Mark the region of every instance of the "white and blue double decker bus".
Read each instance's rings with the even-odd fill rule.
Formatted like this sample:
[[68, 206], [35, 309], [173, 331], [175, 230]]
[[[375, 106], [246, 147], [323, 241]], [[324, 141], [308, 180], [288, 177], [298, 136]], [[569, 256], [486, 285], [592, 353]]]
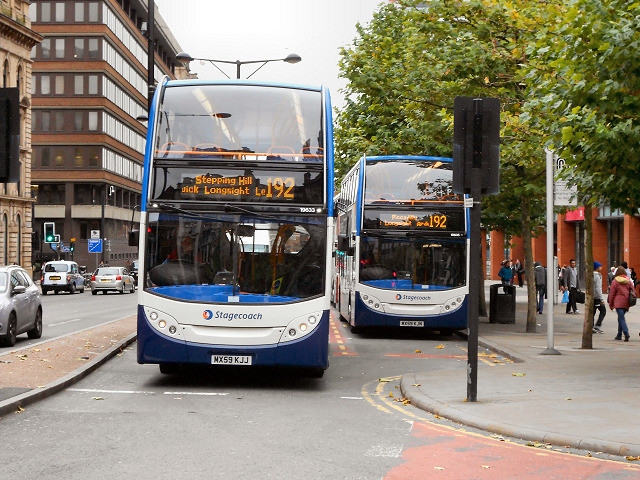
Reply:
[[301, 367], [320, 377], [328, 366], [331, 249], [333, 230], [333, 175], [334, 167], [330, 96], [327, 89], [240, 81], [217, 82], [193, 80], [171, 81], [165, 78], [158, 86], [151, 109], [145, 159], [139, 245], [140, 257], [137, 339], [138, 362], [159, 364], [161, 373], [175, 372], [182, 364]]
[[334, 260], [333, 300], [342, 319], [348, 321], [353, 331], [363, 327], [407, 327], [431, 329], [447, 333], [467, 328], [469, 268], [469, 224], [463, 198], [452, 191], [453, 171], [452, 159], [426, 156], [377, 156], [361, 158], [345, 176], [335, 200], [337, 213], [336, 236], [337, 249]]

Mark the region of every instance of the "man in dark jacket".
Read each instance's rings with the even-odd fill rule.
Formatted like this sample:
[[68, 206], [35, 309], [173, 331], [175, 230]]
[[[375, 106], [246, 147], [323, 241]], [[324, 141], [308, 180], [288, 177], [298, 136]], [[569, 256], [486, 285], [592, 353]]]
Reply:
[[539, 262], [534, 262], [534, 274], [536, 287], [537, 297], [537, 313], [541, 314], [543, 313], [544, 299], [546, 295], [546, 268], [542, 266]]

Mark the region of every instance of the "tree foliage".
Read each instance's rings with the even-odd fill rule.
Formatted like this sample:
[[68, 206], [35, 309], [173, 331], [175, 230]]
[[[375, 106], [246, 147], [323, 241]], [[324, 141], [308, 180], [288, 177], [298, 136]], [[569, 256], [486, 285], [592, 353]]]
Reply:
[[[452, 156], [453, 104], [456, 96], [495, 97], [501, 100], [501, 163], [500, 194], [484, 201], [482, 222], [488, 229], [501, 229], [506, 235], [523, 237], [525, 245], [525, 262], [533, 266], [531, 236], [540, 230], [544, 220], [545, 168], [542, 132], [531, 127], [529, 115], [523, 115], [523, 105], [528, 95], [523, 66], [528, 62], [526, 52], [542, 22], [546, 22], [548, 13], [538, 2], [479, 0], [461, 1], [435, 0], [424, 3], [417, 0], [400, 0], [382, 6], [368, 26], [358, 26], [358, 37], [351, 48], [343, 49], [340, 66], [342, 74], [349, 82], [345, 92], [348, 103], [338, 117], [336, 136], [338, 179], [346, 172], [353, 162], [363, 154], [419, 154]], [[532, 291], [527, 330], [535, 330], [535, 292]]]
[[606, 1], [596, 0], [573, 0], [564, 3], [565, 13], [548, 29], [541, 31], [529, 50], [532, 59], [527, 77], [532, 87], [532, 94], [527, 108], [545, 121], [544, 128], [554, 146], [570, 167], [570, 182], [578, 186], [581, 203], [596, 205], [606, 201], [612, 208], [631, 214], [636, 213], [640, 207], [640, 183], [636, 166], [640, 151], [640, 3], [621, 0]]

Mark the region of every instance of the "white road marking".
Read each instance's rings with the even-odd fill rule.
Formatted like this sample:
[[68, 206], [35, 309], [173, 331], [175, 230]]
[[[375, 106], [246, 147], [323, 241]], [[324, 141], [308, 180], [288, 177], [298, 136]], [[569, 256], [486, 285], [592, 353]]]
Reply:
[[70, 323], [73, 323], [84, 320], [80, 318], [76, 318], [78, 319], [73, 319], [66, 321], [55, 323], [49, 324], [48, 327], [53, 327], [62, 325]]
[[[106, 394], [110, 393], [115, 394], [133, 394], [154, 395], [159, 392], [147, 391], [123, 390], [113, 390], [93, 389], [89, 389], [69, 388], [68, 391], [87, 393], [101, 393]], [[164, 395], [182, 395], [205, 396], [224, 396], [229, 395], [229, 393], [217, 392], [190, 392], [182, 391], [178, 392], [170, 391], [166, 391], [161, 393]]]

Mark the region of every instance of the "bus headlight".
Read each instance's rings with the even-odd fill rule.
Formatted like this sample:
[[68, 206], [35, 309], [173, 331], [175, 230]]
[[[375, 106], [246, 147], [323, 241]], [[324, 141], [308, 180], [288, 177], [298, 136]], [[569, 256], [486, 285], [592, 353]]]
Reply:
[[299, 339], [313, 332], [320, 323], [322, 316], [322, 312], [314, 312], [314, 313], [298, 317], [291, 321], [283, 330], [280, 342], [285, 342]]
[[157, 331], [163, 333], [161, 334], [175, 338], [181, 338], [181, 330], [177, 321], [175, 318], [159, 310], [145, 307], [145, 314], [152, 328]]
[[373, 296], [369, 294], [362, 294], [362, 300], [367, 307], [373, 310], [379, 311], [383, 312], [384, 310], [381, 303], [378, 299]]

